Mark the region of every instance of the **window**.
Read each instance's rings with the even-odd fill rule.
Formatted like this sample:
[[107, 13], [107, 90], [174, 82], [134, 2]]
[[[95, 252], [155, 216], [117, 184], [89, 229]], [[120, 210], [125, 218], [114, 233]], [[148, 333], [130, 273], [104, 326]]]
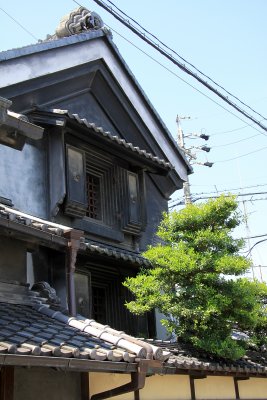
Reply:
[[87, 198], [87, 206], [86, 215], [87, 217], [95, 219], [100, 220], [102, 219], [101, 206], [101, 179], [98, 177], [90, 174], [86, 174], [86, 178]]
[[110, 238], [122, 242], [124, 238], [124, 234], [139, 235], [145, 226], [146, 218], [144, 207], [145, 202], [144, 193], [144, 172], [141, 170], [134, 170], [128, 162], [91, 146], [81, 143], [79, 149], [67, 144], [67, 194], [65, 202], [65, 213], [82, 220], [74, 223], [76, 227], [85, 231]]
[[86, 317], [91, 317], [91, 306], [90, 295], [89, 297], [91, 283], [90, 282], [90, 274], [87, 273], [85, 274], [79, 272], [75, 272], [74, 276], [75, 282], [75, 287], [76, 307], [77, 313]]
[[66, 173], [67, 177], [67, 194], [65, 204], [65, 213], [71, 216], [76, 216], [81, 217], [85, 216], [87, 204], [85, 188], [85, 173], [84, 152], [80, 150], [68, 145], [66, 149], [67, 159], [66, 165], [67, 169]]
[[92, 289], [92, 316], [97, 322], [101, 323], [106, 324], [107, 318], [106, 311], [107, 307], [106, 300], [107, 302], [106, 289], [105, 287], [101, 287], [93, 286]]

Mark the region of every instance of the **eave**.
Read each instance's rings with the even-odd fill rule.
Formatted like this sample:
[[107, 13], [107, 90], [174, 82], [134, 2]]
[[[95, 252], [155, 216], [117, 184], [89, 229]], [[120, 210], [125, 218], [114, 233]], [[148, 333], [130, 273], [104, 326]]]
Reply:
[[18, 150], [22, 150], [26, 141], [26, 138], [37, 140], [42, 139], [44, 129], [40, 127], [29, 122], [27, 117], [23, 115], [12, 112], [7, 109], [13, 104], [10, 100], [0, 97], [0, 144], [8, 146]]
[[141, 149], [137, 146], [109, 133], [111, 132], [104, 131], [102, 127], [98, 127], [84, 118], [80, 118], [79, 114], [73, 114], [66, 110], [56, 110], [46, 111], [37, 110], [31, 113], [30, 117], [33, 122], [46, 126], [56, 126], [64, 128], [65, 131], [71, 130], [73, 134], [78, 135], [85, 141], [96, 145], [117, 156], [129, 161], [133, 165], [139, 168], [145, 169], [150, 172], [162, 175], [166, 175], [174, 168], [171, 163], [156, 156], [145, 150]]

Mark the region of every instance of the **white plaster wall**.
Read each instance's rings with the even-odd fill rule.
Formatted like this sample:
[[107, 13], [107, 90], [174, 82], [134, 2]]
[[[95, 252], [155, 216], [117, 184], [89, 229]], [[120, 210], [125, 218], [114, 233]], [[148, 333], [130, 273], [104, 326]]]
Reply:
[[14, 205], [14, 207], [26, 213], [43, 218], [47, 218], [46, 193], [47, 182], [46, 181], [46, 174], [45, 155], [43, 150], [26, 143], [22, 151], [15, 150], [4, 145], [0, 145], [0, 196], [11, 199]]
[[167, 331], [165, 327], [161, 324], [161, 320], [166, 318], [164, 314], [160, 313], [157, 309], [155, 313], [156, 325], [156, 331], [157, 339], [165, 340], [170, 339], [170, 335]]

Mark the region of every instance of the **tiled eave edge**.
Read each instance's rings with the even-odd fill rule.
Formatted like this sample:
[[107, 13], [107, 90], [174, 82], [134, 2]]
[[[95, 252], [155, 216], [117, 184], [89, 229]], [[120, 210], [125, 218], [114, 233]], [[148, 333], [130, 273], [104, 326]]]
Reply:
[[[0, 204], [0, 229], [4, 234], [9, 235], [10, 231], [14, 232], [18, 238], [22, 240], [26, 240], [30, 242], [35, 242], [37, 241], [49, 247], [55, 248], [67, 247], [68, 240], [63, 237], [64, 230], [59, 226], [48, 221], [42, 220], [33, 216], [22, 213]], [[66, 227], [66, 231], [71, 230], [71, 228]]]
[[117, 362], [105, 361], [89, 360], [77, 359], [73, 358], [53, 357], [38, 356], [22, 355], [16, 355], [8, 354], [6, 355], [0, 354], [0, 366], [12, 366], [35, 367], [45, 367], [58, 368], [63, 371], [79, 371], [84, 372], [88, 371], [105, 372], [120, 372], [129, 373], [137, 371], [137, 363]]
[[[47, 221], [18, 211], [4, 205], [0, 203], [0, 229], [8, 235], [10, 231], [15, 232], [17, 237], [23, 240], [35, 242], [37, 241], [49, 247], [56, 248], [66, 248], [68, 244], [68, 240], [63, 236], [65, 232], [72, 231], [71, 227], [64, 226]], [[100, 256], [109, 257], [117, 260], [126, 261], [136, 265], [150, 266], [150, 262], [146, 259], [137, 253], [127, 251], [111, 246], [106, 246], [87, 241], [80, 243], [80, 251], [90, 254], [96, 254]]]
[[95, 242], [86, 241], [86, 242], [82, 244], [81, 248], [84, 249], [87, 253], [96, 254], [112, 258], [118, 260], [126, 261], [131, 263], [134, 264], [146, 266], [150, 266], [151, 265], [150, 261], [143, 257], [137, 253], [132, 252], [128, 251], [128, 252], [118, 248], [116, 248], [112, 246], [105, 246], [94, 243]]
[[86, 129], [89, 129], [92, 134], [98, 139], [104, 140], [108, 144], [120, 148], [124, 148], [124, 151], [128, 152], [131, 157], [134, 157], [144, 161], [152, 166], [161, 170], [169, 171], [174, 169], [174, 167], [171, 163], [164, 160], [128, 142], [116, 135], [112, 135], [110, 132], [106, 131], [101, 127], [96, 126], [94, 123], [90, 122], [85, 118], [81, 118], [78, 114], [73, 114], [66, 110], [59, 109], [43, 110], [38, 108], [30, 113], [30, 119], [35, 123], [62, 126], [66, 126], [67, 123], [74, 123]]
[[250, 377], [254, 376], [265, 377], [267, 376], [267, 367], [259, 362], [248, 360], [245, 361], [241, 359], [234, 361], [220, 359], [220, 361], [207, 357], [206, 359], [200, 358], [194, 354], [185, 356], [183, 350], [179, 353], [174, 342], [161, 340], [147, 339], [147, 342], [156, 346], [159, 346], [167, 351], [170, 351], [172, 354], [164, 366], [164, 374], [183, 374], [187, 373], [190, 375], [200, 375], [200, 377], [206, 375], [246, 377]]
[[162, 374], [170, 374], [189, 375], [202, 377], [209, 376], [225, 376], [248, 377], [267, 377], [267, 369], [263, 366], [254, 367], [250, 368], [249, 367], [223, 366], [222, 365], [203, 362], [196, 363], [194, 362], [189, 362], [185, 363], [180, 361], [172, 362], [169, 360], [164, 366], [162, 370]]
[[[38, 367], [57, 368], [63, 371], [90, 372], [90, 371], [99, 372], [116, 372], [129, 374], [138, 370], [138, 363], [117, 362], [105, 361], [87, 360], [70, 358], [37, 356], [7, 354], [7, 355], [0, 354], [0, 366]], [[267, 374], [266, 370], [252, 370], [246, 371], [243, 369], [227, 371], [228, 370], [214, 370], [199, 368], [183, 368], [183, 369], [173, 366], [174, 367], [166, 366], [155, 367], [151, 366], [150, 373], [165, 375], [184, 375], [204, 377], [209, 376], [228, 376], [244, 378], [250, 378], [254, 377], [259, 378], [266, 378]]]

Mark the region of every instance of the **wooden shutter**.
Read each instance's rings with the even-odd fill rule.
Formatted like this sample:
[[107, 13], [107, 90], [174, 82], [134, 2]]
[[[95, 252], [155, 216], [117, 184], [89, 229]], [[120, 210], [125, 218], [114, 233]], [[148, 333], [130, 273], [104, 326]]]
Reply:
[[66, 165], [67, 171], [66, 170], [67, 184], [67, 193], [65, 205], [65, 213], [71, 216], [83, 218], [85, 216], [87, 207], [86, 186], [85, 159], [84, 151], [68, 145], [66, 147], [66, 157], [67, 161]]

